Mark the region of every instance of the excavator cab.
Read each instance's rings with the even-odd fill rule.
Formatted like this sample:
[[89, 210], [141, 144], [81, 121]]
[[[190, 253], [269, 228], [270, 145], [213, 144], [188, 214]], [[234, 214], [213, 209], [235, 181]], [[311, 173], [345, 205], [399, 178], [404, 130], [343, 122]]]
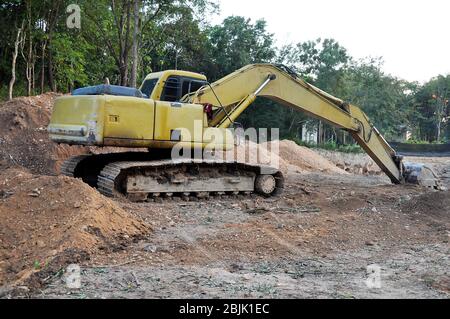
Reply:
[[166, 70], [168, 71], [153, 73], [149, 74], [144, 80], [140, 88], [140, 91], [151, 99], [159, 101], [172, 102], [180, 102], [184, 96], [194, 93], [204, 86], [208, 84], [206, 77], [204, 75], [192, 72], [173, 70]]

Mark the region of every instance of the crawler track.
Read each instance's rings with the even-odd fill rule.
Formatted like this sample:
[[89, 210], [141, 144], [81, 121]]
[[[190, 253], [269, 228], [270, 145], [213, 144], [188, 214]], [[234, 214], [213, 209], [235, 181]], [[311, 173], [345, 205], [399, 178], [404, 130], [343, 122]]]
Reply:
[[80, 156], [76, 156], [72, 157], [62, 163], [64, 164], [61, 165], [60, 172], [61, 174], [66, 176], [75, 177], [75, 171], [79, 163], [83, 160], [89, 157], [91, 155], [82, 155]]
[[[252, 165], [244, 163], [209, 160], [184, 159], [175, 161], [168, 159], [150, 159], [148, 153], [137, 153], [127, 156], [122, 153], [113, 155], [87, 155], [70, 158], [61, 166], [61, 173], [68, 176], [80, 178], [87, 183], [96, 188], [105, 196], [112, 197], [124, 195], [132, 201], [142, 201], [158, 197], [169, 198], [175, 196], [185, 198], [193, 196], [203, 198], [216, 195], [239, 194], [249, 195], [254, 192], [266, 196], [275, 196], [283, 192], [284, 178], [281, 172], [271, 167], [260, 165]], [[125, 158], [133, 159], [125, 161]]]

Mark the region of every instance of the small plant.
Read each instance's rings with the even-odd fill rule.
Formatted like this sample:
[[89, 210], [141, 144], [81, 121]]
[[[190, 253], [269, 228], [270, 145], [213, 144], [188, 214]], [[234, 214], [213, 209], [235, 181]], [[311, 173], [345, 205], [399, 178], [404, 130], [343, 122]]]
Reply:
[[263, 297], [269, 295], [273, 295], [277, 294], [277, 291], [275, 286], [271, 284], [261, 283], [255, 287], [255, 289], [256, 291], [263, 294], [264, 295], [260, 297]]
[[93, 269], [96, 274], [101, 274], [108, 273], [108, 270], [105, 268], [95, 268]]
[[33, 266], [35, 270], [37, 270], [41, 269], [41, 263], [37, 260], [35, 260]]
[[213, 218], [209, 216], [206, 218], [206, 222], [208, 223], [212, 223], [213, 222]]

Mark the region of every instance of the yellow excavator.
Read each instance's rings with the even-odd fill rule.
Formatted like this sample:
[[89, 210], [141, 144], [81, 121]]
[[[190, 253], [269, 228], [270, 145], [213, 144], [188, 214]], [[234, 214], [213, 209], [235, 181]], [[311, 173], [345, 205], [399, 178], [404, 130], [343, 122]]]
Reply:
[[139, 89], [107, 85], [102, 85], [78, 89], [70, 95], [56, 99], [48, 129], [51, 140], [58, 143], [148, 149], [141, 152], [129, 152], [78, 156], [68, 159], [61, 167], [62, 174], [82, 179], [106, 196], [126, 195], [132, 201], [141, 201], [152, 197], [191, 196], [208, 196], [212, 194], [247, 194], [255, 192], [267, 197], [279, 194], [283, 191], [284, 175], [275, 167], [236, 161], [217, 160], [195, 156], [173, 157], [173, 150], [180, 147], [185, 150], [226, 150], [234, 147], [235, 139], [229, 128], [234, 126], [236, 119], [260, 95], [346, 130], [379, 166], [395, 185], [408, 182], [439, 188], [439, 182], [431, 170], [421, 164], [403, 163], [402, 158], [394, 151], [360, 108], [335, 97], [302, 80], [298, 75], [286, 66], [270, 64], [253, 64], [244, 67], [213, 83], [209, 83], [204, 75], [187, 71], [171, 70], [148, 74]]

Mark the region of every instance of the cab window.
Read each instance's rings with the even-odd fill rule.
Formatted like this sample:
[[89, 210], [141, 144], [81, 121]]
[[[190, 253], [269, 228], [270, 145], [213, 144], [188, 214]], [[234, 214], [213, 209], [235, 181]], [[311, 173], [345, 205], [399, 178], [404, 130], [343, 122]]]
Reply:
[[192, 78], [177, 76], [172, 76], [167, 79], [165, 84], [161, 98], [162, 101], [176, 102], [181, 100], [180, 99], [187, 94], [195, 92], [203, 86], [208, 82]]
[[182, 97], [188, 94], [195, 92], [207, 83], [205, 81], [191, 80], [185, 80], [183, 81], [182, 90]]
[[140, 91], [148, 97], [150, 97], [159, 79], [157, 78], [153, 79], [151, 79], [145, 80]]
[[181, 95], [180, 88], [180, 78], [178, 77], [170, 77], [166, 80], [165, 84], [161, 98], [162, 101], [174, 102], [179, 100]]

